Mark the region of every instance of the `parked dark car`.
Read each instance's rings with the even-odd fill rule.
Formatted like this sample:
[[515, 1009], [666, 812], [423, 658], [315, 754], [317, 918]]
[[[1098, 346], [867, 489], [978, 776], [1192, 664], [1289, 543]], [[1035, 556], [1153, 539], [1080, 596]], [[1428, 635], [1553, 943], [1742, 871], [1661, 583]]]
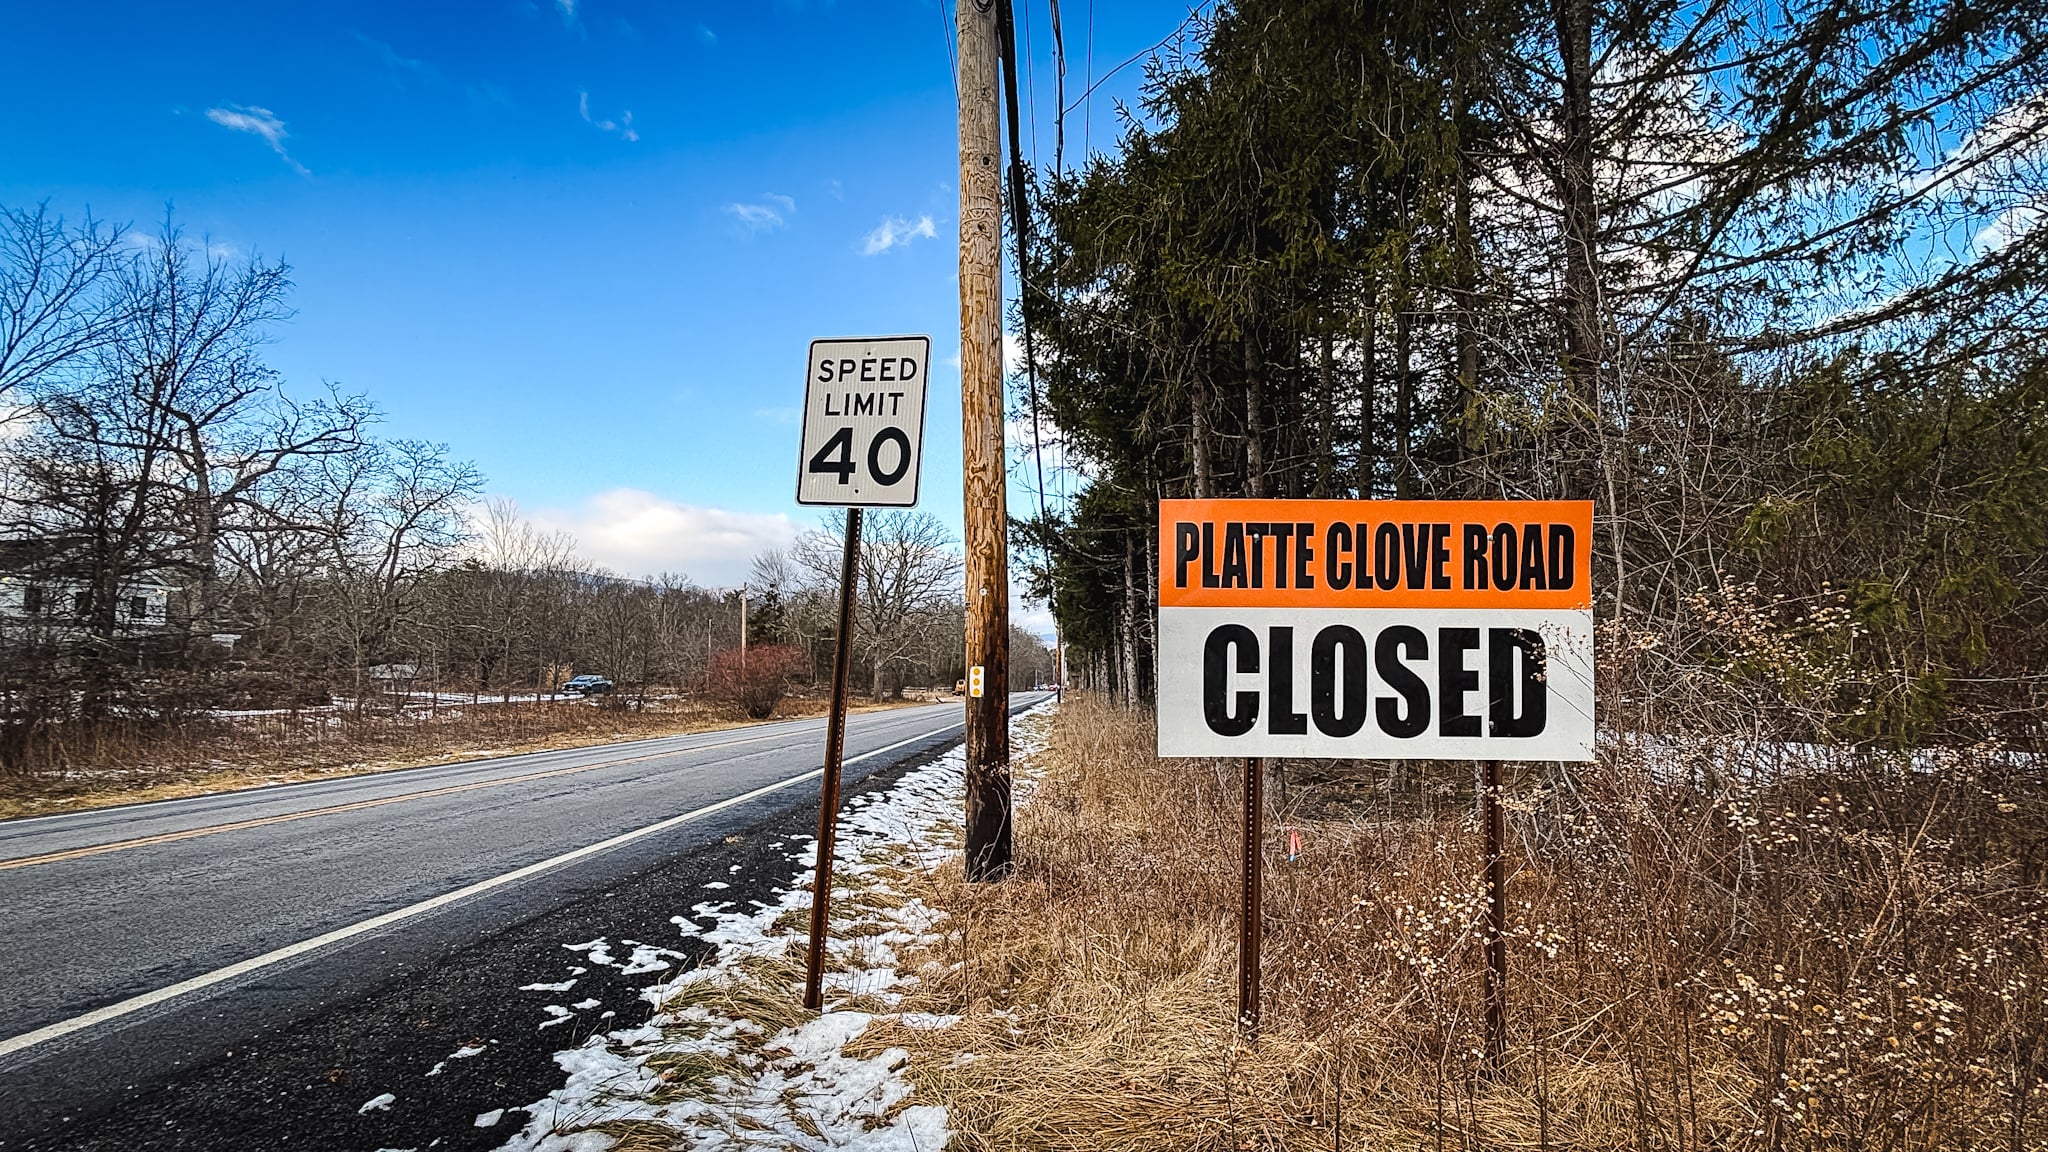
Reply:
[[611, 693], [614, 689], [614, 684], [608, 677], [592, 674], [576, 675], [562, 686], [561, 691], [568, 694], [587, 695]]

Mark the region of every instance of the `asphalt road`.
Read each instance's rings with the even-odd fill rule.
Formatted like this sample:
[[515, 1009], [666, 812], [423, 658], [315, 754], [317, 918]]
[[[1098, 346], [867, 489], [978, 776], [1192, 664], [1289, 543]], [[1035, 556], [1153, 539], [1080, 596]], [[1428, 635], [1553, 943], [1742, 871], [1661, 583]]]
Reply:
[[[815, 803], [824, 722], [814, 719], [0, 823], [0, 1149], [68, 1117], [86, 1117], [175, 1081], [188, 1069], [217, 1065], [254, 1038], [363, 999], [422, 965], [444, 960], [512, 927], [607, 893], [626, 879], [721, 844], [774, 817], [789, 827], [797, 809]], [[962, 708], [955, 703], [855, 715], [848, 720], [848, 783], [957, 740]]]

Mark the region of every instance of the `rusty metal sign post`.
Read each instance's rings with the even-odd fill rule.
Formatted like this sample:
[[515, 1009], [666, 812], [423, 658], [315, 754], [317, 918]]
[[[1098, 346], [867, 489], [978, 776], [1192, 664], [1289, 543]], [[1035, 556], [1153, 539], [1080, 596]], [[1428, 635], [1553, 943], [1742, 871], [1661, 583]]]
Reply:
[[1158, 754], [1163, 757], [1229, 757], [1243, 763], [1244, 823], [1238, 1021], [1253, 1040], [1259, 1029], [1264, 825], [1262, 758], [1477, 760], [1482, 767], [1486, 1056], [1492, 1070], [1504, 1060], [1507, 1028], [1506, 870], [1501, 760], [1591, 760], [1594, 743], [1590, 501], [1376, 501], [1227, 499], [1161, 501], [1158, 528]]
[[864, 507], [910, 507], [917, 504], [930, 339], [926, 335], [815, 340], [810, 347], [798, 468], [797, 503], [847, 508], [830, 706], [823, 764], [804, 999], [806, 1009], [821, 1009], [844, 742], [849, 668]]
[[1484, 991], [1486, 1033], [1485, 1066], [1490, 1073], [1498, 1074], [1506, 1054], [1506, 990], [1507, 982], [1504, 817], [1501, 799], [1501, 765], [1499, 760], [1486, 760], [1483, 765], [1482, 819], [1484, 824], [1484, 859], [1488, 910], [1485, 942], [1486, 974]]
[[857, 578], [863, 513], [858, 506], [846, 512], [846, 536], [842, 566], [837, 634], [821, 790], [804, 999], [805, 1008], [816, 1010], [822, 1008], [822, 981], [829, 922], [830, 891], [836, 838], [836, 820], [839, 808], [851, 635], [854, 613], [854, 583]]
[[1240, 960], [1238, 1020], [1241, 1031], [1255, 1041], [1259, 1027], [1261, 1000], [1260, 984], [1263, 929], [1262, 877], [1263, 869], [1263, 767], [1260, 757], [1246, 757], [1243, 763], [1244, 784], [1243, 859], [1239, 946]]

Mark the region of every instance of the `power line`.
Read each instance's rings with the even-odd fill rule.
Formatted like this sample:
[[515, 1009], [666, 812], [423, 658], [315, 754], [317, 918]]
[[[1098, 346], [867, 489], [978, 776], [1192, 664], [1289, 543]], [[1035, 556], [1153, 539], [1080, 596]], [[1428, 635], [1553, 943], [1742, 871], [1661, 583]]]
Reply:
[[942, 22], [942, 36], [946, 46], [949, 62], [949, 75], [958, 98], [958, 64], [957, 47], [955, 41], [955, 21], [948, 7], [947, 0], [941, 0], [937, 6]]
[[998, 16], [1004, 67], [1004, 81], [1009, 137], [1009, 202], [1012, 231], [1015, 238], [1019, 299], [1019, 316], [1022, 329], [1026, 378], [1030, 396], [1037, 493], [1041, 524], [1046, 518], [1042, 428], [1036, 370], [1035, 341], [1031, 318], [1030, 281], [1028, 260], [1030, 227], [1021, 147], [1016, 69], [1016, 37], [1011, 0], [1001, 0]]
[[1060, 15], [1059, 0], [1048, 0], [1049, 4], [1056, 67], [1055, 82], [1055, 157], [1053, 170], [1056, 178], [1062, 173], [1064, 138], [1064, 101], [1066, 61]]
[[1087, 33], [1084, 58], [1085, 62], [1084, 81], [1089, 85], [1079, 103], [1084, 104], [1084, 129], [1083, 164], [1085, 165], [1092, 146], [1092, 103], [1088, 102], [1097, 85], [1093, 75], [1094, 0], [1089, 0], [1087, 15]]
[[[1001, 0], [998, 12], [1009, 137], [1009, 205], [1015, 242], [1019, 297], [1019, 316], [1024, 348], [1025, 372], [1030, 399], [1039, 529], [1041, 533], [1050, 531], [1044, 471], [1043, 439], [1030, 288], [1032, 281], [1029, 263], [1030, 216], [1022, 156], [1018, 97], [1016, 36], [1012, 0]], [[1048, 570], [1046, 605], [1054, 618], [1055, 646], [1059, 644], [1057, 593]], [[1052, 548], [1041, 539], [1039, 553], [1049, 561]]]
[[1089, 86], [1081, 96], [1063, 110], [1063, 115], [1086, 102], [1095, 90], [1133, 63], [1157, 53], [1163, 47], [1184, 34], [1190, 25], [1203, 16], [1204, 11], [1213, 4], [1215, 0], [1207, 0], [1191, 9], [1188, 15], [1175, 30], [1150, 47], [1132, 55], [1098, 79], [1092, 78], [1092, 42], [1093, 32], [1091, 0], [1089, 38]]
[[1031, 167], [1035, 173], [1038, 169], [1037, 123], [1035, 85], [1035, 42], [1032, 35], [1029, 1], [1023, 3], [1024, 66], [1025, 72], [1025, 102], [1033, 111], [1030, 119]]

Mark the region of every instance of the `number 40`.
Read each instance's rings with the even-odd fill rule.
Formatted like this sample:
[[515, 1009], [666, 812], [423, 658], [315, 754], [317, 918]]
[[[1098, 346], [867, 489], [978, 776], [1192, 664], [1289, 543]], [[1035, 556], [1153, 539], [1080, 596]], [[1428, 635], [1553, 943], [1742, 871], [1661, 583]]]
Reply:
[[[875, 480], [883, 485], [894, 485], [906, 474], [911, 461], [911, 446], [907, 434], [899, 427], [885, 426], [875, 433], [867, 447], [866, 460], [868, 470]], [[848, 484], [857, 469], [853, 456], [853, 428], [841, 426], [808, 461], [807, 468], [808, 473], [837, 474], [839, 485]], [[883, 446], [889, 443], [895, 444], [895, 460], [886, 470], [881, 462]]]

